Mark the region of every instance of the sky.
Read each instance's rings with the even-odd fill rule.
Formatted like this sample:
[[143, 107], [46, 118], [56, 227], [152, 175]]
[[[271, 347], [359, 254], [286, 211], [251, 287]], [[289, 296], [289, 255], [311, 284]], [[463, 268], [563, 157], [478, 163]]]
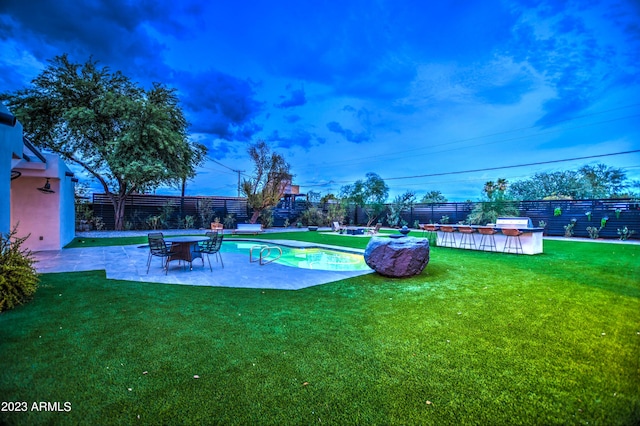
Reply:
[[[155, 81], [176, 89], [189, 124], [190, 138], [208, 147], [208, 159], [185, 189], [187, 195], [237, 195], [237, 177], [250, 178], [253, 167], [246, 152], [248, 145], [262, 139], [287, 160], [301, 193], [338, 194], [342, 187], [375, 172], [390, 186], [389, 199], [410, 190], [420, 198], [429, 191], [440, 191], [450, 201], [480, 200], [484, 182], [504, 178], [511, 182], [530, 178], [536, 173], [576, 169], [585, 164], [603, 163], [624, 170], [630, 180], [640, 180], [640, 151], [640, 133], [640, 3], [636, 0], [535, 1], [531, 0], [393, 1], [232, 1], [0, 0], [0, 92], [24, 89], [47, 65], [48, 59], [67, 53], [73, 62], [84, 63], [91, 58], [147, 88]], [[179, 195], [179, 189], [159, 188], [158, 193]]]

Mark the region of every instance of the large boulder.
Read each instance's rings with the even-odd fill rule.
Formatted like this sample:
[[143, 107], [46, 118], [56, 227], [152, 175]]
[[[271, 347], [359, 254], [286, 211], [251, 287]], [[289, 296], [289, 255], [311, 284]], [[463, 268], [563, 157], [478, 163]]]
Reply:
[[416, 275], [421, 273], [429, 262], [430, 252], [429, 241], [423, 238], [405, 237], [395, 239], [378, 237], [372, 237], [365, 250], [364, 257], [365, 261], [370, 268], [383, 275], [391, 277], [406, 277]]

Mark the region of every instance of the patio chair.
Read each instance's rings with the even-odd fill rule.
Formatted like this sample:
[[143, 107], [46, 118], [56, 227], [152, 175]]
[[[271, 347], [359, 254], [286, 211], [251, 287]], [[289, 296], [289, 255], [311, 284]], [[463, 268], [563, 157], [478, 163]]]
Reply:
[[147, 275], [150, 268], [151, 261], [154, 256], [162, 258], [163, 267], [166, 275], [168, 272], [168, 264], [171, 259], [176, 253], [171, 251], [167, 246], [162, 233], [148, 233], [149, 250], [150, 249], [148, 258], [147, 263]]
[[383, 224], [379, 223], [373, 228], [369, 228], [367, 231], [368, 236], [369, 235], [373, 235], [377, 234], [380, 230], [382, 225]]
[[332, 224], [332, 231], [336, 232], [343, 233], [346, 228], [345, 226], [341, 225], [340, 224], [338, 221], [334, 221]]
[[[200, 252], [207, 255], [207, 259], [210, 267], [210, 271], [212, 271], [212, 267], [211, 265], [209, 256], [212, 254], [216, 255], [216, 260], [219, 259], [223, 269], [224, 265], [221, 255], [220, 251], [223, 239], [223, 233], [221, 232], [219, 233], [215, 231], [210, 231], [205, 234], [209, 239], [205, 241], [200, 244]], [[203, 266], [204, 264], [204, 258], [203, 260]]]

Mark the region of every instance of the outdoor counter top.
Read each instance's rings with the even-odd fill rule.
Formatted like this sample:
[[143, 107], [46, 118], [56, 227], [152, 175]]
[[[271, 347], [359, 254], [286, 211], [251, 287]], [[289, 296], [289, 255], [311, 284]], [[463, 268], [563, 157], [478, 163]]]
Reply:
[[[506, 252], [531, 255], [543, 253], [543, 232], [544, 228], [539, 228], [519, 227], [510, 225], [506, 226], [450, 224], [425, 224], [421, 226], [424, 231], [428, 232], [435, 233], [437, 237], [436, 242], [438, 246], [474, 250], [501, 252]], [[482, 235], [481, 233], [475, 231], [488, 228], [494, 230], [494, 233]], [[516, 230], [521, 234], [509, 236], [501, 231]], [[462, 232], [458, 228], [472, 229], [472, 232]], [[452, 228], [454, 232], [441, 230], [444, 228]], [[436, 229], [428, 229], [428, 226]], [[475, 241], [478, 235], [479, 240]]]
[[[503, 229], [517, 229], [524, 233], [530, 233], [543, 232], [545, 228], [536, 227], [532, 228], [511, 226], [506, 226], [484, 225], [476, 225], [454, 224], [439, 224], [429, 224], [435, 226], [439, 228], [443, 226], [447, 227], [448, 226], [456, 228], [461, 227], [469, 227], [473, 229], [484, 228], [492, 228], [500, 232]], [[421, 224], [421, 226], [426, 226], [427, 224]]]

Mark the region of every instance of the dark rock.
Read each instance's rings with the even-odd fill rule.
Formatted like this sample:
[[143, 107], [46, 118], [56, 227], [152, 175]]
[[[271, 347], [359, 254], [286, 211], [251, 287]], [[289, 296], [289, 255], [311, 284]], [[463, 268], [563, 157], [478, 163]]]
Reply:
[[364, 257], [368, 266], [383, 275], [391, 277], [406, 277], [416, 275], [421, 273], [429, 262], [430, 254], [429, 240], [421, 238], [407, 237], [395, 239], [376, 237], [372, 237], [365, 250]]

